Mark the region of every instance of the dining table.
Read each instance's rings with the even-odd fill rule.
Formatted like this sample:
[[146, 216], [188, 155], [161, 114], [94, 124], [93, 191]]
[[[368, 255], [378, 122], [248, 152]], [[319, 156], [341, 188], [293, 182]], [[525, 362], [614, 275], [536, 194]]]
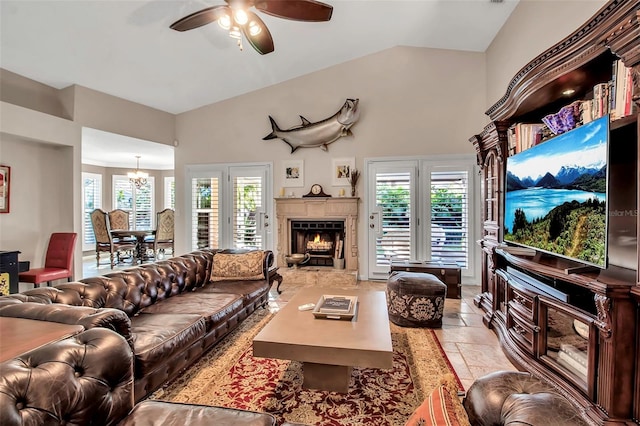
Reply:
[[112, 237], [117, 238], [123, 238], [132, 237], [136, 239], [136, 247], [134, 255], [137, 263], [142, 263], [146, 260], [150, 260], [149, 259], [144, 248], [145, 238], [149, 236], [155, 235], [156, 231], [154, 230], [110, 230]]

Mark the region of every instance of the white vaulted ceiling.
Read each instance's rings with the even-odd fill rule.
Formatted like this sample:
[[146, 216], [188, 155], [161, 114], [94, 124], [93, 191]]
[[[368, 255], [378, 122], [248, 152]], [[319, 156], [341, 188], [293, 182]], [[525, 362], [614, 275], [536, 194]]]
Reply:
[[209, 6], [223, 4], [224, 0], [0, 0], [0, 67], [56, 88], [62, 88], [76, 84], [171, 113], [179, 113], [246, 93], [327, 67], [398, 45], [484, 52], [516, 5], [518, 0], [493, 1], [489, 0], [324, 0], [334, 7], [332, 21], [319, 23], [299, 22], [274, 17], [258, 12], [272, 33], [276, 51], [262, 57], [246, 41], [244, 51], [240, 51], [233, 40], [215, 23], [182, 33], [171, 30], [169, 25], [183, 16]]

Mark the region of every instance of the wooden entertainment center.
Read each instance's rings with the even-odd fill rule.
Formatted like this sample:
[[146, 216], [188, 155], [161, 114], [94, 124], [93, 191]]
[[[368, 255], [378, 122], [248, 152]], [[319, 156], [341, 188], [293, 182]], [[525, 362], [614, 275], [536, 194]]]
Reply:
[[[480, 243], [482, 256], [482, 289], [474, 302], [485, 312], [484, 323], [498, 335], [505, 352], [517, 366], [550, 383], [574, 405], [583, 410], [585, 419], [594, 424], [640, 424], [640, 267], [638, 238], [640, 191], [638, 173], [640, 167], [638, 138], [640, 99], [640, 7], [639, 1], [611, 0], [593, 18], [572, 34], [534, 59], [520, 70], [510, 83], [504, 96], [486, 112], [492, 121], [481, 132], [470, 139], [476, 150], [481, 173], [481, 187], [483, 235]], [[514, 123], [540, 122], [543, 117], [577, 101], [583, 101], [593, 96], [594, 86], [612, 80], [612, 64], [619, 59], [632, 71], [632, 113], [609, 122], [609, 156], [623, 158], [624, 167], [609, 162], [609, 193], [616, 200], [607, 205], [609, 251], [608, 266], [603, 270], [543, 252], [519, 253], [504, 244], [504, 196], [506, 188], [506, 164], [509, 153], [508, 132]], [[616, 227], [623, 220], [624, 242]], [[625, 207], [615, 211], [617, 200]], [[567, 95], [567, 88], [576, 91]]]

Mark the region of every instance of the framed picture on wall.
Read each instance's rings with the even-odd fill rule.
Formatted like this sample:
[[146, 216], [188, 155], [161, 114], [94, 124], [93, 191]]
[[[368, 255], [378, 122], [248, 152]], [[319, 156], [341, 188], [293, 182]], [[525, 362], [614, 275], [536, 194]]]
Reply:
[[355, 158], [351, 157], [352, 158], [337, 158], [332, 160], [332, 186], [350, 186], [349, 179], [351, 170], [355, 168]]
[[287, 161], [283, 161], [283, 168], [282, 166], [283, 174], [283, 187], [304, 187], [304, 160], [289, 160]]
[[0, 213], [9, 213], [10, 197], [10, 167], [8, 166], [0, 165]]

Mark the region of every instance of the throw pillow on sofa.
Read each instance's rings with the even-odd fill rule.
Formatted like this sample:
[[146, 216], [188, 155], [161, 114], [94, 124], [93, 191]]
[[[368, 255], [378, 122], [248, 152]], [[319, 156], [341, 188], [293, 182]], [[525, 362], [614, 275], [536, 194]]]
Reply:
[[213, 257], [213, 264], [211, 277], [211, 281], [238, 280], [260, 280], [265, 278], [263, 267], [265, 252], [260, 250], [243, 253], [236, 253], [232, 254], [220, 253], [216, 253]]
[[439, 426], [443, 425], [458, 426], [470, 426], [468, 418], [458, 395], [458, 386], [453, 374], [448, 374], [441, 379], [441, 384], [435, 388], [425, 400], [413, 413], [404, 426]]

